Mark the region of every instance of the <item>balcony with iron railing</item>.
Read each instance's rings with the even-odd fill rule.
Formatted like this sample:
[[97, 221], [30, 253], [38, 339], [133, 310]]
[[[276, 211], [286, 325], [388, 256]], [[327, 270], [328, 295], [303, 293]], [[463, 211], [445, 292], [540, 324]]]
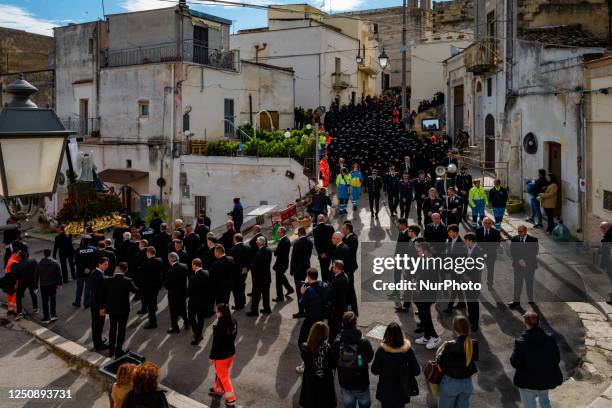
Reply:
[[74, 117], [62, 118], [61, 121], [66, 129], [76, 132], [77, 137], [100, 137], [100, 118], [81, 118], [78, 116], [72, 116]]
[[336, 72], [335, 72], [331, 74], [332, 76], [332, 86], [334, 90], [344, 89], [348, 88], [350, 85], [350, 75], [342, 73]]
[[219, 69], [239, 72], [239, 50], [225, 50], [208, 47], [190, 40], [183, 42], [182, 46], [176, 43], [171, 43], [159, 44], [150, 46], [108, 51], [106, 61], [106, 67], [116, 67], [168, 62], [190, 62]]
[[480, 75], [494, 71], [497, 65], [498, 58], [497, 57], [497, 40], [489, 38], [476, 42], [471, 45], [464, 51], [465, 55], [464, 59], [465, 63], [466, 71], [471, 72], [477, 75]]
[[363, 61], [359, 66], [359, 70], [369, 75], [377, 75], [380, 71], [380, 66], [377, 58], [373, 56], [369, 55], [362, 59], [364, 60]]

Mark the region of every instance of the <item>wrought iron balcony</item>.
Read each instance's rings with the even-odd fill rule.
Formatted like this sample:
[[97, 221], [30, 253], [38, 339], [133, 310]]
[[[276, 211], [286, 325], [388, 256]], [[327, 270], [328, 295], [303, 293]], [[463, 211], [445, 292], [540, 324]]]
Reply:
[[339, 90], [340, 89], [345, 89], [349, 87], [350, 85], [350, 75], [342, 73], [337, 73], [335, 72], [331, 74], [332, 76], [332, 85], [333, 89]]
[[466, 71], [479, 75], [494, 71], [497, 65], [497, 41], [493, 39], [484, 39], [469, 46], [465, 51], [465, 63]]
[[74, 117], [62, 118], [61, 121], [66, 129], [76, 132], [77, 137], [100, 137], [100, 118], [82, 118], [78, 116], [72, 116]]
[[235, 71], [239, 70], [239, 50], [224, 50], [212, 48], [190, 41], [183, 41], [182, 47], [175, 43], [169, 43], [150, 46], [127, 49], [109, 51], [107, 54], [106, 67], [114, 67], [169, 62], [191, 62], [219, 69]]

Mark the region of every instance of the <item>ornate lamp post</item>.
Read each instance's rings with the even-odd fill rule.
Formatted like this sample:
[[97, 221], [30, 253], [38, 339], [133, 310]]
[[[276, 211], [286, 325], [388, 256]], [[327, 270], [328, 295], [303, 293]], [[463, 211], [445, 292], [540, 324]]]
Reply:
[[30, 96], [39, 90], [21, 77], [6, 87], [7, 93], [13, 97], [0, 114], [0, 198], [5, 204], [10, 215], [22, 220], [32, 216], [37, 212], [39, 204], [45, 196], [52, 196], [56, 189], [58, 177], [67, 141], [68, 135], [75, 132], [66, 130], [54, 111], [48, 108], [38, 108], [36, 104], [30, 100]]

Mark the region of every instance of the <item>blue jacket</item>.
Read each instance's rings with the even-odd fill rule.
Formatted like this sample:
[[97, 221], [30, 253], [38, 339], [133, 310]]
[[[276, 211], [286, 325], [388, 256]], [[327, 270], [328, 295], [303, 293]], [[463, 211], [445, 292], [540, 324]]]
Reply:
[[323, 308], [329, 297], [330, 289], [326, 283], [318, 281], [308, 287], [304, 293], [300, 301], [300, 306], [304, 308], [305, 313], [305, 317], [313, 320], [318, 321], [323, 319]]

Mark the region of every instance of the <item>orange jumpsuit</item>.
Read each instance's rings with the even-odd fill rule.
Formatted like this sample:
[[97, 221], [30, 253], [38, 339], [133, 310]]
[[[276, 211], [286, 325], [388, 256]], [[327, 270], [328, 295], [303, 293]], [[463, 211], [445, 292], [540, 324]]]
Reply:
[[[15, 290], [15, 293], [12, 295], [7, 295], [7, 305], [8, 311], [11, 311], [16, 312], [17, 309], [16, 300], [17, 295]], [[12, 273], [11, 269], [12, 265], [19, 262], [18, 255], [17, 253], [13, 254], [12, 254], [7, 262], [5, 269], [5, 273]], [[16, 286], [17, 288], [17, 283]]]

